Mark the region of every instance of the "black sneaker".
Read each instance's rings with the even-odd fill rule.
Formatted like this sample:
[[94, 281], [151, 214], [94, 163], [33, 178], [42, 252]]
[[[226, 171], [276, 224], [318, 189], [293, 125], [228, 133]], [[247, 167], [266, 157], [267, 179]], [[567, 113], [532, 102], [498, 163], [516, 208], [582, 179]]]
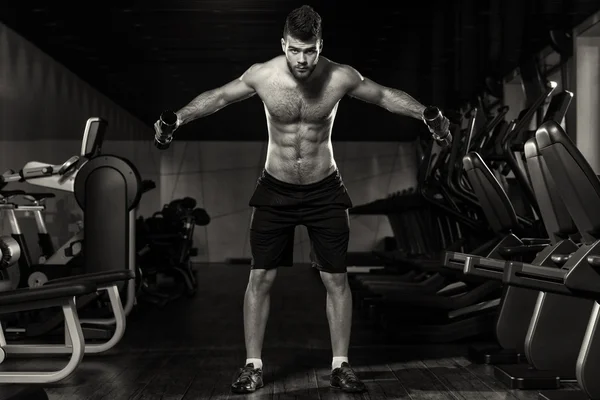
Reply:
[[262, 368], [254, 368], [254, 363], [250, 363], [245, 366], [239, 370], [238, 376], [231, 386], [232, 392], [242, 394], [247, 393], [251, 393], [264, 386]]
[[343, 362], [341, 367], [336, 368], [332, 371], [330, 379], [330, 387], [340, 389], [344, 392], [353, 393], [361, 393], [366, 390], [366, 386], [358, 378], [347, 362]]

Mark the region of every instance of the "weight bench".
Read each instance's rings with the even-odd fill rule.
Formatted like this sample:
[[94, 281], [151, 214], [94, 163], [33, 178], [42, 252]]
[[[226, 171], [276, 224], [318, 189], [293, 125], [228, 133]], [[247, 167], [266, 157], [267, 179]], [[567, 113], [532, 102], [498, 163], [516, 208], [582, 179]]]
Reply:
[[[92, 273], [50, 280], [40, 287], [50, 288], [55, 287], [66, 287], [83, 283], [90, 283], [95, 287], [95, 291], [105, 290], [108, 294], [113, 315], [114, 330], [111, 337], [107, 341], [100, 343], [89, 343], [85, 345], [83, 350], [85, 354], [94, 354], [103, 353], [111, 349], [120, 341], [124, 334], [126, 326], [126, 318], [117, 283], [136, 278], [134, 272], [130, 270], [114, 271]], [[42, 345], [20, 344], [4, 344], [3, 349], [9, 354], [69, 354], [75, 350], [76, 343], [71, 343], [72, 337], [69, 333], [68, 320], [65, 319], [65, 344], [46, 344]], [[80, 319], [79, 326], [84, 325], [106, 325], [108, 320]]]
[[[54, 383], [63, 380], [72, 374], [82, 361], [85, 346], [82, 329], [79, 320], [75, 303], [75, 297], [94, 292], [97, 288], [92, 281], [80, 281], [71, 283], [50, 285], [32, 288], [19, 289], [0, 293], [0, 314], [37, 310], [57, 306], [62, 308], [67, 332], [71, 340], [70, 352], [71, 356], [66, 365], [61, 369], [53, 371], [0, 371], [0, 383], [11, 384], [17, 383], [26, 384]], [[0, 363], [5, 361], [7, 353], [10, 354], [10, 349], [5, 340], [3, 327], [0, 331]]]
[[[43, 286], [9, 291], [0, 293], [0, 314], [36, 310], [57, 306], [62, 308], [66, 331], [65, 335], [70, 343], [63, 345], [7, 345], [3, 329], [0, 329], [0, 363], [4, 362], [7, 354], [23, 353], [36, 354], [59, 353], [70, 353], [70, 359], [63, 368], [53, 371], [0, 371], [0, 383], [9, 384], [5, 386], [0, 386], [0, 400], [47, 400], [48, 396], [42, 387], [22, 385], [23, 384], [41, 384], [54, 383], [65, 379], [73, 374], [82, 361], [84, 353], [95, 353], [103, 351], [115, 345], [122, 337], [125, 327], [123, 309], [116, 286], [116, 282], [133, 278], [129, 270], [104, 273], [96, 273], [71, 277], [49, 282]], [[93, 293], [98, 290], [108, 290], [117, 326], [115, 334], [108, 343], [97, 345], [85, 345], [83, 333], [77, 311], [76, 298]]]

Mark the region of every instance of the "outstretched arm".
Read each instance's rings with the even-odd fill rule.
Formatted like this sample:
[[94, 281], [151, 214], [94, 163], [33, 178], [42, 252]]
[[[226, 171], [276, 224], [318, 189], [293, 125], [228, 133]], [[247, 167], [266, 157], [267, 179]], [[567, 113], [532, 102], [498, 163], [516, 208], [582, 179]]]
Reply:
[[221, 109], [230, 104], [252, 97], [256, 92], [254, 86], [257, 72], [260, 68], [260, 64], [255, 64], [248, 69], [242, 76], [218, 88], [206, 91], [202, 93], [195, 98], [188, 104], [176, 112], [178, 119], [178, 126], [209, 115]]
[[405, 92], [397, 89], [383, 86], [363, 76], [351, 67], [345, 66], [344, 73], [348, 81], [348, 95], [366, 102], [377, 105], [393, 113], [407, 116], [418, 119], [422, 119], [424, 111], [426, 107]]

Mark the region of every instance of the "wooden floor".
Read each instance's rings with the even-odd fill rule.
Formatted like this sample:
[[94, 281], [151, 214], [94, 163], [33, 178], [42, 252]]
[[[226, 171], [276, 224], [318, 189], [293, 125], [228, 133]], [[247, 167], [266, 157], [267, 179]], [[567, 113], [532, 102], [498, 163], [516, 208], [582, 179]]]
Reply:
[[[253, 395], [231, 395], [229, 388], [232, 379], [245, 360], [242, 324], [242, 303], [249, 269], [245, 266], [225, 265], [200, 266], [198, 276], [200, 289], [196, 298], [173, 303], [163, 309], [141, 303], [129, 317], [125, 339], [107, 355], [87, 355], [75, 375], [59, 384], [45, 386], [51, 399], [111, 399], [220, 399], [245, 397], [255, 399], [343, 399], [347, 398], [431, 400], [444, 399], [537, 399], [537, 391], [512, 391], [494, 379], [492, 367], [473, 364], [466, 359], [466, 344], [446, 345], [417, 345], [396, 343], [355, 315], [350, 360], [355, 370], [368, 387], [368, 393], [350, 396], [328, 388], [331, 354], [324, 304], [325, 292], [318, 276], [308, 267], [287, 268], [280, 271], [271, 297], [271, 314], [266, 335], [263, 357], [266, 386]], [[13, 359], [6, 361], [2, 368], [17, 366], [22, 370], [32, 366], [55, 365], [59, 360]]]

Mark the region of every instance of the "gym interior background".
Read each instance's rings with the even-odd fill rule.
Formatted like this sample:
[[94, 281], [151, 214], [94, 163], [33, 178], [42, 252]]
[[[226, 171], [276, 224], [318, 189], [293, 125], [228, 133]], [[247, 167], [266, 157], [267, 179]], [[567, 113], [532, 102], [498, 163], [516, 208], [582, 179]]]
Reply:
[[[92, 8], [89, 14], [80, 6], [64, 8], [38, 4], [25, 8], [2, 6], [0, 28], [2, 167], [17, 169], [30, 159], [58, 164], [77, 153], [85, 121], [92, 116], [102, 116], [110, 124], [103, 151], [127, 157], [138, 167], [144, 179], [154, 180], [158, 188], [144, 195], [138, 214], [148, 216], [176, 197], [194, 197], [212, 218], [209, 225], [194, 230], [198, 251], [194, 261], [211, 263], [250, 257], [247, 227], [251, 213], [247, 203], [265, 159], [266, 137], [263, 110], [258, 98], [235, 104], [180, 131], [169, 151], [159, 151], [152, 145], [152, 124], [163, 109], [178, 109], [202, 91], [237, 77], [252, 63], [279, 54], [282, 20], [296, 2], [264, 1], [252, 6], [244, 2], [172, 2], [154, 2], [148, 7], [131, 1], [117, 8]], [[434, 2], [426, 9], [390, 6], [380, 2], [368, 9], [333, 9], [324, 2], [313, 2], [324, 18], [324, 56], [355, 66], [361, 73], [383, 84], [407, 91], [426, 104], [438, 104], [445, 109], [456, 108], [486, 90], [486, 77], [492, 90], [503, 92], [512, 119], [526, 99], [519, 75], [519, 63], [530, 58], [542, 59], [541, 65], [560, 86], [563, 68], [576, 95], [567, 122], [584, 124], [577, 127], [577, 141], [594, 166], [600, 168], [597, 154], [600, 143], [596, 137], [597, 67], [600, 45], [592, 29], [573, 36], [573, 57], [566, 56], [551, 42], [550, 29], [562, 47], [568, 39], [563, 37], [597, 10], [594, 1], [517, 2], [499, 1]], [[355, 206], [416, 186], [415, 137], [424, 133], [422, 125], [348, 98], [341, 102], [333, 134], [335, 156]], [[352, 218], [350, 251], [368, 251], [392, 234], [385, 216], [360, 215]], [[58, 242], [66, 241], [80, 212], [72, 196], [57, 192], [58, 199], [48, 202], [48, 226]], [[308, 262], [308, 239], [304, 228], [298, 228], [294, 252], [296, 262]], [[22, 223], [27, 234], [35, 231], [34, 221]]]
[[[249, 199], [264, 163], [267, 141], [263, 109], [257, 97], [234, 105], [182, 128], [167, 151], [154, 148], [152, 125], [163, 110], [179, 108], [199, 93], [236, 78], [251, 64], [281, 53], [279, 41], [286, 13], [304, 2], [275, 0], [246, 1], [122, 1], [118, 7], [78, 4], [73, 7], [50, 6], [44, 2], [3, 2], [0, 6], [0, 170], [19, 169], [32, 160], [58, 164], [79, 153], [85, 120], [98, 115], [110, 124], [102, 152], [128, 158], [139, 170], [143, 179], [155, 181], [157, 187], [142, 196], [137, 215], [148, 217], [174, 199], [190, 196], [211, 216], [210, 224], [195, 228], [194, 243], [199, 252], [192, 259], [199, 266], [248, 260]], [[596, 173], [600, 175], [600, 116], [600, 7], [596, 1], [472, 0], [450, 2], [438, 0], [402, 6], [369, 1], [369, 8], [333, 7], [327, 1], [310, 2], [324, 18], [324, 56], [349, 65], [382, 84], [404, 90], [426, 104], [437, 104], [455, 121], [473, 106], [492, 110], [502, 105], [510, 106], [505, 120], [516, 119], [544, 80], [558, 83], [556, 91], [571, 90], [575, 95], [562, 124]], [[417, 143], [428, 133], [422, 124], [349, 98], [342, 101], [332, 135], [335, 157], [355, 206], [369, 203], [418, 186]], [[155, 310], [155, 321], [141, 324], [146, 340], [171, 352], [167, 344], [179, 346], [183, 358], [193, 343], [220, 341], [241, 345], [241, 318], [225, 317], [233, 300], [238, 308], [245, 282], [229, 282], [231, 270], [221, 269], [214, 281], [200, 283], [218, 292], [220, 301], [210, 305], [215, 311], [207, 320], [193, 308], [181, 308], [190, 318], [183, 329], [173, 329], [164, 340], [154, 325], [174, 326], [175, 317]], [[82, 215], [72, 194], [55, 191], [56, 197], [47, 201], [46, 221], [55, 243], [65, 243], [73, 234]], [[393, 234], [387, 215], [352, 215], [350, 253], [369, 252], [384, 245], [382, 241]], [[286, 329], [279, 325], [268, 334], [294, 342], [295, 329], [319, 329], [317, 344], [326, 343], [324, 316], [312, 317], [319, 320], [308, 328], [291, 323]], [[297, 228], [294, 256], [297, 263], [309, 262], [308, 238], [304, 228]], [[34, 239], [36, 228], [32, 217], [20, 220], [26, 235]], [[304, 281], [289, 289], [289, 308], [295, 297], [309, 296], [302, 291]], [[9, 233], [9, 223], [2, 218], [0, 234]], [[300, 309], [292, 308], [280, 318], [291, 319]], [[375, 352], [368, 349], [361, 359], [367, 364]], [[229, 368], [218, 377], [227, 388]], [[12, 188], [32, 189], [26, 184], [11, 184]], [[503, 390], [479, 376], [499, 394]], [[324, 305], [314, 300], [315, 310]], [[126, 346], [139, 345], [130, 339]], [[354, 337], [363, 337], [359, 328]]]

